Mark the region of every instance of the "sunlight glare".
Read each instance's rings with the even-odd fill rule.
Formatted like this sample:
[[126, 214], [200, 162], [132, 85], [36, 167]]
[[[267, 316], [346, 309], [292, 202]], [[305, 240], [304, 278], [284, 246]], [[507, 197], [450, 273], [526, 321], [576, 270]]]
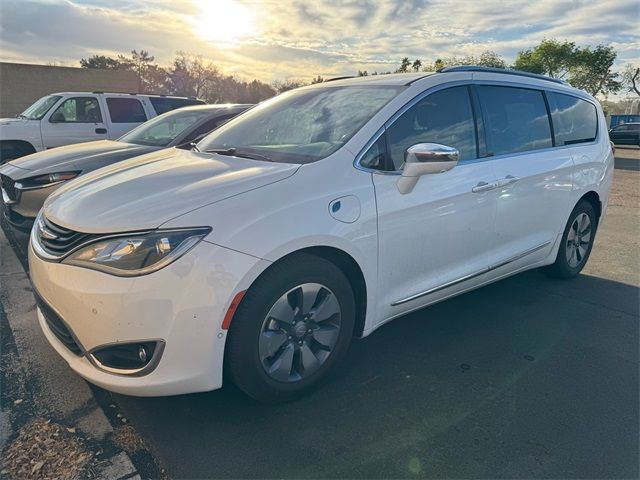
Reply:
[[196, 31], [201, 38], [207, 41], [215, 43], [221, 46], [236, 44], [240, 38], [250, 35], [253, 30], [253, 19], [250, 10], [244, 5], [235, 0], [197, 0], [197, 4], [199, 11], [195, 20], [195, 27]]

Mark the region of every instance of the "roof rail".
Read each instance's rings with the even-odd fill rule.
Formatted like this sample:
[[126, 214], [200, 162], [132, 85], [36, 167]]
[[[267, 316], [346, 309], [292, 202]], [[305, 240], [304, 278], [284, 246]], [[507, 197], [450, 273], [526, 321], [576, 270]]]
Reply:
[[458, 66], [445, 67], [437, 70], [438, 73], [461, 72], [480, 72], [493, 73], [506, 74], [526, 77], [553, 82], [564, 85], [570, 85], [567, 81], [542, 75], [518, 70], [469, 65], [460, 65]]
[[336, 77], [325, 80], [322, 83], [347, 79], [356, 78], [355, 76], [339, 76], [341, 77]]

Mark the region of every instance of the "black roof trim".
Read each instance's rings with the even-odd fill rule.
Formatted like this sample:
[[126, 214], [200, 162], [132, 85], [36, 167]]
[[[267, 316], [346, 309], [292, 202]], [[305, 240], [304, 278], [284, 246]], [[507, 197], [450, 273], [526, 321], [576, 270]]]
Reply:
[[426, 77], [430, 76], [431, 75], [427, 74], [419, 77], [415, 78], [404, 84], [405, 86], [409, 86], [418, 81]]
[[520, 76], [553, 82], [558, 84], [569, 85], [568, 82], [543, 75], [517, 70], [468, 65], [445, 67], [436, 71], [439, 73], [460, 72], [480, 72], [504, 74]]
[[356, 78], [355, 76], [342, 76], [338, 77], [334, 77], [323, 81], [322, 83], [325, 83], [335, 81], [343, 80], [347, 79]]

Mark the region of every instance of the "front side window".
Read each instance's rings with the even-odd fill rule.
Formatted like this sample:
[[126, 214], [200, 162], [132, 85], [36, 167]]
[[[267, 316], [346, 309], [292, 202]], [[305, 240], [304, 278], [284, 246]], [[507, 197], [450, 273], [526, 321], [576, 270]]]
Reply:
[[120, 138], [119, 141], [141, 145], [158, 146], [160, 147], [169, 145], [175, 138], [196, 123], [211, 113], [204, 111], [174, 111], [158, 116], [132, 130]]
[[556, 146], [561, 146], [594, 141], [597, 133], [597, 114], [596, 107], [591, 103], [573, 96], [551, 92], [547, 92], [556, 142]]
[[146, 121], [147, 119], [144, 109], [140, 101], [136, 99], [124, 98], [107, 98], [106, 101], [112, 123], [141, 123]]
[[386, 141], [385, 134], [382, 134], [369, 148], [360, 160], [360, 165], [367, 168], [378, 170], [384, 170], [386, 167], [386, 147], [385, 143]]
[[211, 132], [235, 116], [237, 114], [229, 114], [222, 116], [218, 117], [209, 120], [205, 122], [201, 125], [196, 128], [185, 137], [182, 141], [182, 143], [185, 143], [199, 140], [205, 135]]
[[64, 101], [55, 111], [50, 117], [50, 121], [54, 123], [102, 123], [102, 116], [98, 102], [95, 97], [72, 97]]
[[259, 155], [273, 161], [291, 163], [309, 163], [325, 157], [333, 153], [346, 143], [367, 121], [405, 87], [401, 86], [360, 85], [356, 86], [325, 86], [291, 91], [266, 101], [217, 129], [199, 143], [198, 147], [201, 151], [226, 150], [245, 155]]
[[40, 120], [51, 108], [61, 97], [54, 95], [49, 95], [41, 98], [34, 103], [17, 117], [33, 120]]
[[552, 147], [551, 128], [542, 91], [514, 87], [492, 86], [478, 86], [478, 92], [483, 111], [486, 119], [485, 128], [487, 136], [487, 146], [491, 154], [498, 155], [529, 151]]
[[387, 130], [389, 152], [395, 170], [400, 170], [404, 164], [407, 149], [418, 143], [436, 143], [455, 148], [459, 151], [461, 161], [477, 158], [476, 141], [476, 131], [468, 88], [461, 86], [438, 91], [427, 96], [402, 114]]

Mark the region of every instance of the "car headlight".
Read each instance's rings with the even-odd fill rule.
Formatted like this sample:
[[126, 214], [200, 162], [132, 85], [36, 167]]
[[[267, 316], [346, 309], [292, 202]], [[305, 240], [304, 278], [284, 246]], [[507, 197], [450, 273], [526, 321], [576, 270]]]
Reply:
[[62, 263], [93, 269], [119, 276], [137, 276], [152, 273], [168, 265], [183, 255], [197, 244], [212, 230], [208, 227], [199, 228], [172, 230], [160, 230], [146, 233], [115, 236], [96, 241], [77, 250], [64, 259]]
[[73, 171], [71, 172], [61, 172], [41, 175], [24, 179], [21, 180], [15, 183], [15, 187], [19, 189], [29, 189], [40, 188], [53, 185], [67, 181], [76, 177], [81, 173], [78, 171]]

